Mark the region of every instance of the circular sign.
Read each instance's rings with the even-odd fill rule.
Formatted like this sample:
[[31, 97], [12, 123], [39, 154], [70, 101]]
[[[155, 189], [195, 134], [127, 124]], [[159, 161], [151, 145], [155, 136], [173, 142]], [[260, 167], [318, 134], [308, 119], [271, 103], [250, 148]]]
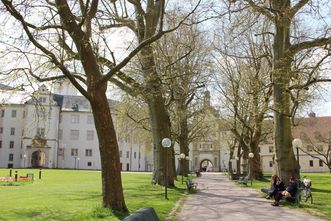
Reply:
[[171, 146], [171, 140], [168, 138], [163, 138], [161, 143], [164, 148], [167, 148]]

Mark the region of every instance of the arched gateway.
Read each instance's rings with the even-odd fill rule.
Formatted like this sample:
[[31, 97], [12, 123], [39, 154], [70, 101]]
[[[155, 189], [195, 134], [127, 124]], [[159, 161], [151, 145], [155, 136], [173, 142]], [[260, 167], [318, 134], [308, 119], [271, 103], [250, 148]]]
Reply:
[[201, 161], [200, 166], [200, 171], [208, 172], [212, 172], [213, 170], [213, 164], [209, 159], [205, 159]]
[[45, 167], [45, 152], [41, 151], [42, 150], [37, 150], [32, 153], [31, 161], [31, 165], [34, 169], [35, 168]]

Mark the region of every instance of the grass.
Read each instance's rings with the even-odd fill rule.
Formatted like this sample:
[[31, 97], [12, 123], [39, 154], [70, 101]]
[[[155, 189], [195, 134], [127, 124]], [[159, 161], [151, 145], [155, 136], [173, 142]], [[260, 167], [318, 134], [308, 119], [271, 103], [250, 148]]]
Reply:
[[[301, 176], [305, 176], [312, 180], [312, 186], [313, 204], [307, 203], [303, 201], [300, 202], [300, 209], [327, 220], [331, 221], [331, 174], [327, 173], [302, 173]], [[254, 180], [253, 184], [253, 188], [259, 190], [263, 187], [270, 187], [270, 181], [262, 181]], [[293, 205], [281, 202], [287, 206], [294, 207]], [[266, 177], [270, 180], [270, 175]], [[250, 184], [249, 181], [248, 188]]]
[[[28, 173], [34, 173], [35, 181], [29, 184], [14, 186], [8, 186], [0, 185], [0, 220], [10, 221], [15, 220], [23, 221], [28, 220], [33, 220], [37, 221], [46, 220], [66, 221], [89, 220], [119, 220], [123, 218], [123, 214], [115, 214], [111, 211], [101, 207], [101, 177], [100, 172], [96, 171], [64, 170], [42, 170], [42, 179], [38, 179], [39, 170], [18, 169], [19, 176]], [[186, 186], [176, 181], [177, 188], [171, 189], [168, 188], [168, 196], [169, 200], [164, 200], [164, 188], [151, 184], [151, 173], [122, 173], [123, 187], [127, 206], [131, 212], [135, 211], [142, 207], [153, 207], [156, 211], [160, 219], [164, 220], [166, 216], [171, 210], [178, 199], [185, 195]], [[0, 169], [0, 176], [9, 176], [9, 170], [7, 169]]]

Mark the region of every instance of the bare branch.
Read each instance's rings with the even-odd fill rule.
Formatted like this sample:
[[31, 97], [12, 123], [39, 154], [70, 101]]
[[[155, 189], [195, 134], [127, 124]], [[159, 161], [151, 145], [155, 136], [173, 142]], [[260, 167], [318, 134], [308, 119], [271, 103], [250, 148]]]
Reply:
[[300, 0], [297, 4], [292, 7], [290, 11], [291, 18], [293, 18], [300, 9], [306, 5], [309, 1], [310, 0]]
[[33, 44], [33, 45], [39, 49], [49, 57], [49, 58], [62, 72], [72, 83], [86, 98], [90, 98], [87, 92], [76, 80], [71, 74], [69, 70], [56, 58], [55, 54], [54, 54], [43, 46], [35, 39], [33, 35], [30, 31], [23, 17], [15, 8], [12, 4], [12, 1], [5, 0], [1, 0], [2, 2], [5, 6], [8, 12], [14, 17], [22, 24], [23, 28], [29, 39]]
[[246, 2], [250, 5], [253, 10], [266, 16], [267, 17], [269, 18], [267, 19], [273, 20], [274, 18], [274, 17], [270, 12], [268, 9], [261, 7], [256, 4], [251, 0], [245, 0], [245, 2]]
[[320, 46], [324, 46], [331, 43], [331, 37], [327, 37], [329, 38], [321, 38], [310, 41], [305, 41], [300, 43], [294, 44], [290, 46], [289, 51], [291, 55], [294, 55], [299, 52], [305, 49], [307, 49]]

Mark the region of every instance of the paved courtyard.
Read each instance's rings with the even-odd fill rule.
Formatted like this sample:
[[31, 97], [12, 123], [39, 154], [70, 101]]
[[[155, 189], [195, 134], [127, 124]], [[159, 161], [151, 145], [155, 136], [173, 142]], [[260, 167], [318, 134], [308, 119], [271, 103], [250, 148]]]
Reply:
[[193, 181], [198, 183], [198, 193], [189, 195], [177, 217], [178, 221], [242, 221], [262, 221], [266, 220], [295, 221], [321, 221], [322, 219], [312, 216], [297, 209], [288, 208], [283, 206], [278, 207], [274, 207], [270, 205], [272, 201], [265, 199], [255, 191], [248, 188], [243, 188], [237, 185], [236, 185], [225, 176], [215, 173], [203, 173], [201, 177], [198, 178]]

